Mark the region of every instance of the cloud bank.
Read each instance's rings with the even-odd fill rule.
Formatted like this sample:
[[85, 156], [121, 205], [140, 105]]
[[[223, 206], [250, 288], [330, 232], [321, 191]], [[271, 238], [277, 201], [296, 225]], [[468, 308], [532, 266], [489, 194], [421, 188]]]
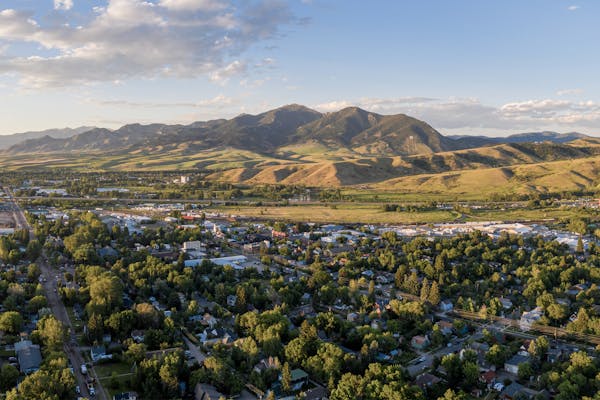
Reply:
[[[581, 129], [592, 132], [600, 126], [600, 104], [592, 101], [575, 101], [548, 99], [518, 101], [496, 106], [485, 105], [477, 99], [436, 99], [412, 97], [403, 97], [394, 99], [366, 98], [355, 100], [340, 100], [314, 105], [316, 109], [324, 112], [335, 111], [348, 106], [357, 106], [375, 112], [384, 114], [403, 113], [425, 121], [438, 129], [455, 131], [462, 130], [475, 132], [479, 131], [483, 133], [490, 130], [503, 131], [540, 130], [550, 129], [565, 130]], [[599, 129], [596, 133], [600, 134]]]
[[[92, 8], [82, 24], [73, 17], [75, 24], [71, 24], [70, 15], [75, 13], [72, 0], [54, 0], [54, 8], [63, 14], [67, 22], [44, 23], [54, 19], [36, 15], [31, 11], [0, 8], [0, 45], [9, 46], [0, 55], [0, 74], [17, 74], [22, 85], [29, 87], [60, 87], [137, 78], [175, 77], [180, 78], [207, 76], [213, 81], [222, 82], [235, 74], [244, 73], [245, 67], [244, 52], [256, 43], [278, 36], [282, 27], [296, 21], [284, 0], [250, 0], [241, 2], [209, 0], [108, 0], [104, 6]], [[11, 47], [20, 47], [24, 43], [29, 43], [29, 54], [11, 55]]]

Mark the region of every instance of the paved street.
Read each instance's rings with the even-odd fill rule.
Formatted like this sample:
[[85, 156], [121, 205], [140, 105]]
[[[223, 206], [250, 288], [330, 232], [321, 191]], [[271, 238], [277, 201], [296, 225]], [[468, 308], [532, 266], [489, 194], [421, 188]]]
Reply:
[[203, 352], [200, 351], [198, 347], [191, 342], [185, 335], [182, 335], [183, 339], [188, 349], [191, 353], [193, 357], [197, 360], [199, 364], [202, 364], [206, 356]]

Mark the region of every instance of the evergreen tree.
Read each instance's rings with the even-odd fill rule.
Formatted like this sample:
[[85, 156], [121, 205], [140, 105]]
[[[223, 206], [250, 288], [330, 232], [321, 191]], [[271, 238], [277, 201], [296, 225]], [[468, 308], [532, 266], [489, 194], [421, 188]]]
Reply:
[[424, 278], [421, 289], [420, 294], [420, 300], [424, 302], [428, 300], [429, 296], [430, 289], [429, 287], [429, 283], [427, 279], [428, 278]]
[[283, 391], [286, 393], [290, 392], [291, 388], [291, 373], [289, 365], [287, 362], [285, 362], [282, 369], [281, 378], [281, 382]]
[[429, 302], [435, 306], [435, 305], [439, 304], [440, 300], [440, 296], [438, 283], [434, 281], [431, 285], [428, 296]]
[[582, 238], [583, 237], [579, 236], [576, 248], [576, 252], [580, 254], [582, 254], [584, 252], [584, 248]]

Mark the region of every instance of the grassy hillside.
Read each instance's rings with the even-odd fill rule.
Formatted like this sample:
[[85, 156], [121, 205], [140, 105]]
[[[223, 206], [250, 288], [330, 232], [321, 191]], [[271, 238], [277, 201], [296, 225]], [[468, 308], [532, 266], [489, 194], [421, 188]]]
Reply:
[[70, 153], [0, 156], [0, 166], [5, 170], [51, 170], [57, 168], [67, 168], [82, 171], [115, 170], [159, 171], [164, 170], [200, 170], [206, 172], [207, 179], [250, 184], [299, 184], [312, 187], [369, 187], [373, 189], [436, 195], [447, 194], [462, 197], [488, 197], [492, 194], [570, 191], [596, 188], [600, 183], [600, 141], [595, 139], [580, 139], [569, 144], [541, 143], [503, 144], [479, 148], [408, 156], [377, 157], [361, 155], [348, 148], [335, 151], [319, 142], [308, 142], [303, 145], [291, 145], [280, 148], [277, 153], [267, 154], [227, 147], [198, 151], [192, 144], [160, 145], [137, 150], [127, 154], [107, 154], [96, 152], [79, 155]]

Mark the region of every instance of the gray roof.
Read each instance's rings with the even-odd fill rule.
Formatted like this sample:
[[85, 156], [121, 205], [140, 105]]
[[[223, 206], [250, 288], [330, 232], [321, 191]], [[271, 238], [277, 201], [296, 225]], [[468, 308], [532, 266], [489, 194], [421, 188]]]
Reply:
[[35, 345], [30, 341], [22, 341], [15, 344], [15, 349], [19, 364], [21, 373], [29, 373], [34, 372], [39, 369], [42, 361], [42, 358], [39, 345]]
[[226, 397], [217, 390], [214, 386], [208, 384], [204, 384], [198, 383], [195, 387], [195, 400], [219, 400], [219, 398]]
[[518, 354], [517, 354], [507, 361], [506, 362], [505, 364], [510, 365], [515, 365], [517, 366], [523, 363], [529, 362], [530, 360], [530, 358], [529, 357]]
[[507, 396], [512, 397], [510, 398], [515, 397], [518, 393], [524, 389], [524, 386], [516, 382], [512, 382], [509, 386], [505, 387], [502, 393]]

